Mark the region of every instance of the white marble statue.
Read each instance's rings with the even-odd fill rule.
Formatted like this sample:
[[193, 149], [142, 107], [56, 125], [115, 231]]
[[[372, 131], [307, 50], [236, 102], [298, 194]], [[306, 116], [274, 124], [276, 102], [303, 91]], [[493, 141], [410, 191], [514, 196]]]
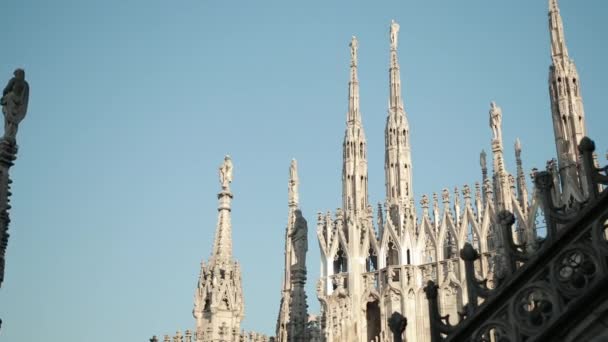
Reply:
[[493, 135], [493, 140], [501, 140], [501, 128], [502, 112], [500, 107], [496, 105], [496, 103], [492, 101], [491, 103], [491, 107], [489, 112], [490, 116], [490, 128], [492, 129]]
[[391, 21], [390, 32], [390, 39], [391, 49], [397, 49], [398, 39], [398, 33], [400, 28], [399, 24], [393, 20]]
[[219, 169], [220, 182], [222, 187], [222, 189], [229, 189], [229, 186], [232, 181], [233, 178], [232, 173], [233, 165], [231, 159], [229, 155], [226, 155], [222, 164]]

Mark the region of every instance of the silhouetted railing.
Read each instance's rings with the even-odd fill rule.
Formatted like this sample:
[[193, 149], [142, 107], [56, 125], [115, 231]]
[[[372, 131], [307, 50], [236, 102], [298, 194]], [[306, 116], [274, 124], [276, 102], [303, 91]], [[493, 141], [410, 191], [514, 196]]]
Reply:
[[603, 302], [608, 302], [608, 192], [605, 187], [608, 183], [608, 167], [597, 168], [593, 161], [594, 142], [585, 137], [579, 146], [582, 162], [580, 182], [588, 196], [587, 200], [576, 207], [559, 207], [554, 204], [552, 195], [553, 179], [549, 172], [539, 172], [535, 178], [535, 184], [540, 196], [547, 226], [547, 236], [541, 241], [533, 241], [537, 248], [532, 252], [522, 244], [515, 244], [513, 236], [514, 215], [504, 210], [498, 216], [504, 244], [498, 251], [503, 267], [502, 277], [497, 282], [498, 286], [494, 289], [487, 288], [485, 280], [478, 279], [475, 274], [474, 264], [480, 255], [469, 243], [465, 244], [460, 254], [465, 266], [468, 303], [464, 307], [460, 322], [454, 326], [450, 324], [447, 317], [440, 316], [437, 300], [438, 288], [433, 281], [429, 281], [425, 290], [428, 299], [432, 342], [447, 341], [494, 341], [498, 342], [521, 341], [570, 341], [577, 336], [565, 338], [573, 328]]

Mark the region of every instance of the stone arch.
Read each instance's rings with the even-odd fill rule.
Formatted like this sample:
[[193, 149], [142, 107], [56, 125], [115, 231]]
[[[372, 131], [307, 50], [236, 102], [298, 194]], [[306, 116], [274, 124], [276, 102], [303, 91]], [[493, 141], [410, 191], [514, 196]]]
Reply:
[[340, 243], [334, 255], [333, 262], [333, 274], [343, 273], [348, 271], [348, 259], [347, 255], [345, 251], [342, 247], [342, 243], [341, 245]]
[[399, 247], [393, 240], [390, 236], [386, 245], [386, 254], [385, 252], [386, 259], [385, 266], [390, 266], [399, 265], [401, 264]]
[[458, 312], [461, 311], [462, 305], [462, 290], [461, 286], [457, 283], [450, 280], [442, 285], [439, 292], [440, 312], [442, 316], [449, 315], [449, 320], [450, 324], [454, 325], [459, 322], [459, 317]]
[[367, 341], [375, 341], [380, 339], [382, 326], [381, 322], [381, 318], [380, 299], [376, 298], [370, 301], [366, 301], [365, 306], [366, 330]]

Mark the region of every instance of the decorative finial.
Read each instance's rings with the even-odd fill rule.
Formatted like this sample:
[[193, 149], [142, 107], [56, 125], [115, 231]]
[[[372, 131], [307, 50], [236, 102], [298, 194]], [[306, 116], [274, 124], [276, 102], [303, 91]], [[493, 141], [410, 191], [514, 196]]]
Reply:
[[549, 0], [549, 10], [552, 11], [559, 11], [558, 3], [557, 0]]
[[469, 185], [464, 185], [463, 188], [462, 193], [464, 198], [466, 199], [470, 199], [471, 197], [471, 191]]
[[390, 33], [390, 44], [391, 50], [395, 50], [397, 49], [398, 39], [398, 33], [400, 28], [399, 24], [394, 21], [396, 20], [391, 20]]
[[428, 209], [429, 205], [429, 199], [427, 195], [425, 194], [424, 194], [421, 199], [420, 203], [422, 207]]
[[487, 157], [485, 150], [482, 150], [480, 154], [480, 165], [482, 169], [486, 169], [487, 167], [487, 161], [486, 157]]
[[219, 168], [219, 172], [220, 182], [221, 185], [223, 190], [229, 190], [230, 183], [232, 182], [233, 178], [232, 169], [233, 171], [233, 165], [231, 159], [229, 155], [226, 155], [222, 164]]
[[445, 187], [442, 191], [442, 199], [443, 203], [449, 203], [449, 190], [446, 188]]
[[351, 66], [357, 66], [357, 59], [358, 41], [356, 37], [357, 36], [352, 36], [351, 42], [349, 45], [351, 49]]
[[518, 155], [520, 154], [522, 150], [522, 146], [519, 138], [516, 138], [515, 144], [514, 146], [516, 154]]

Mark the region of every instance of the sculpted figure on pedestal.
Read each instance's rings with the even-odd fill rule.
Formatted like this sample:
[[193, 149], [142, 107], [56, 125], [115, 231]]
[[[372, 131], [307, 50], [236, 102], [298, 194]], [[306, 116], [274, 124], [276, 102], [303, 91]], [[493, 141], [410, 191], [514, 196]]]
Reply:
[[5, 119], [5, 131], [4, 138], [14, 141], [17, 133], [19, 123], [23, 120], [26, 115], [29, 97], [29, 85], [25, 80], [25, 73], [23, 69], [16, 69], [14, 72], [14, 77], [10, 79], [3, 91], [2, 98], [0, 98], [0, 102]]
[[223, 190], [224, 189], [228, 189], [230, 184], [232, 181], [232, 173], [233, 165], [230, 156], [226, 155], [224, 161], [220, 167], [219, 170], [220, 182]]
[[390, 43], [391, 49], [395, 49], [397, 48], [399, 27], [400, 28], [399, 24], [393, 20], [391, 21], [390, 32]]
[[491, 108], [489, 113], [490, 115], [490, 126], [492, 130], [493, 134], [493, 140], [501, 140], [501, 123], [502, 115], [501, 108], [497, 106], [495, 102], [491, 102]]
[[300, 269], [305, 270], [305, 263], [306, 253], [308, 249], [307, 238], [307, 223], [302, 215], [300, 210], [295, 210], [295, 214], [296, 218], [295, 220], [294, 231], [290, 235], [291, 240], [293, 245], [297, 260], [297, 267]]

